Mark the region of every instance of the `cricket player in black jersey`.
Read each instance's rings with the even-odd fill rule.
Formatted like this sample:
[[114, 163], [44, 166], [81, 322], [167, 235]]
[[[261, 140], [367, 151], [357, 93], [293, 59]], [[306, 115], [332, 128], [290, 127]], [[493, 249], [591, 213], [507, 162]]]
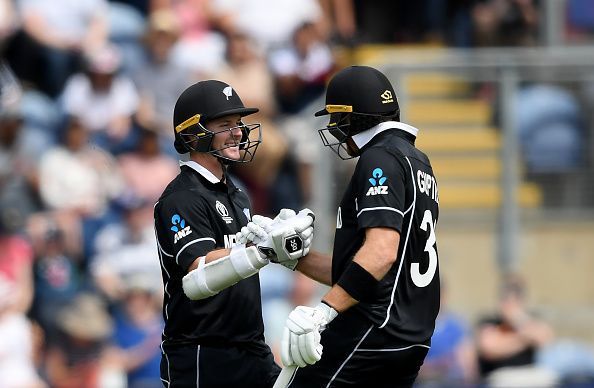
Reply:
[[414, 146], [418, 129], [399, 121], [399, 105], [394, 89], [384, 74], [370, 67], [354, 66], [343, 69], [334, 76], [328, 85], [325, 108], [315, 115], [330, 115], [328, 126], [319, 131], [325, 145], [330, 147], [343, 159], [360, 157], [338, 209], [334, 246], [331, 260], [313, 252], [299, 261], [295, 269], [332, 287], [317, 307], [298, 306], [288, 317], [283, 337], [281, 356], [284, 366], [299, 366], [289, 387], [412, 387], [429, 348], [440, 301], [438, 258], [435, 229], [439, 213], [437, 183], [428, 157]]
[[243, 124], [242, 117], [257, 112], [257, 108], [246, 108], [232, 87], [221, 81], [210, 80], [199, 82], [187, 88], [179, 97], [174, 109], [175, 147], [179, 153], [189, 153], [189, 161], [180, 163], [180, 173], [165, 189], [154, 209], [156, 235], [164, 285], [163, 311], [165, 326], [162, 337], [161, 379], [165, 387], [271, 387], [280, 369], [274, 362], [272, 354], [264, 340], [258, 271], [272, 260], [294, 269], [297, 259], [309, 251], [313, 230], [313, 218], [285, 211], [274, 220], [260, 218], [260, 225], [266, 225], [266, 232], [256, 236], [250, 231], [251, 207], [247, 196], [233, 184], [226, 171], [227, 164], [251, 161], [261, 140], [260, 124]]

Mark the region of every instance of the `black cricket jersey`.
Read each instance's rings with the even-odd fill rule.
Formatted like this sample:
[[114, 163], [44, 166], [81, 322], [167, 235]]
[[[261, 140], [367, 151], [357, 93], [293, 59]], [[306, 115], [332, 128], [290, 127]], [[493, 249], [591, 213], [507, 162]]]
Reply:
[[181, 162], [181, 170], [178, 176], [169, 184], [156, 204], [154, 209], [155, 225], [164, 289], [163, 313], [165, 324], [163, 335], [163, 346], [197, 344], [217, 346], [236, 345], [266, 355], [269, 351], [264, 341], [259, 276], [255, 275], [243, 280], [213, 296], [202, 300], [191, 301], [183, 292], [182, 280], [191, 264], [198, 258], [215, 249], [232, 247], [235, 243], [235, 233], [249, 222], [251, 207], [247, 195], [235, 186], [227, 175], [224, 183], [196, 162]]
[[418, 129], [400, 122], [385, 122], [373, 128], [366, 134], [355, 135], [354, 140], [364, 144], [360, 147], [362, 151], [349, 184], [341, 201], [338, 211], [332, 263], [332, 282], [336, 283], [363, 243], [366, 228], [387, 227], [399, 231], [400, 239], [396, 262], [380, 282], [378, 295], [372, 303], [359, 303], [354, 308], [365, 315], [376, 326], [403, 343], [427, 345], [433, 332], [440, 301], [440, 284], [435, 230], [439, 212], [437, 183], [428, 157], [413, 146]]

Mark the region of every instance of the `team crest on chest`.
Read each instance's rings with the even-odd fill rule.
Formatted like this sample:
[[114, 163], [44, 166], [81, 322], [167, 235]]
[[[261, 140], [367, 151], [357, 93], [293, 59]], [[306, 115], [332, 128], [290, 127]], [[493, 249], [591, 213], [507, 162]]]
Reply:
[[228, 210], [224, 204], [217, 200], [215, 204], [215, 207], [217, 211], [221, 216], [224, 221], [228, 224], [232, 222], [233, 218], [229, 216], [229, 214]]
[[375, 168], [372, 173], [372, 177], [368, 179], [372, 186], [367, 190], [366, 196], [384, 195], [388, 193], [388, 186], [382, 185], [387, 181], [387, 177], [383, 176], [383, 170], [380, 168]]

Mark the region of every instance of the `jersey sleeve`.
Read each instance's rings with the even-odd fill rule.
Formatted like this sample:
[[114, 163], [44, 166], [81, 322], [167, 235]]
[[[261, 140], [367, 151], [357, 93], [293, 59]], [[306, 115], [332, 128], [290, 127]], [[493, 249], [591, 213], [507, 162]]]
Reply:
[[161, 241], [165, 241], [165, 245], [171, 248], [170, 255], [185, 272], [197, 257], [203, 256], [215, 249], [216, 245], [215, 233], [211, 224], [211, 218], [200, 195], [194, 192], [188, 191], [176, 193], [165, 199], [157, 214]]
[[388, 227], [401, 232], [405, 208], [405, 171], [402, 159], [381, 148], [372, 148], [361, 156], [355, 172], [355, 189], [356, 201], [357, 221], [359, 229], [377, 227]]

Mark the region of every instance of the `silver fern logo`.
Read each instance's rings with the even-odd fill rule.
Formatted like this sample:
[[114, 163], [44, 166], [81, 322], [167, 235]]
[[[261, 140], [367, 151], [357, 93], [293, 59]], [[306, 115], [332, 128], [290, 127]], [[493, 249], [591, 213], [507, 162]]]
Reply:
[[224, 88], [222, 92], [226, 97], [226, 98], [228, 101], [230, 96], [231, 97], [233, 93], [233, 90], [231, 86], [228, 86]]

